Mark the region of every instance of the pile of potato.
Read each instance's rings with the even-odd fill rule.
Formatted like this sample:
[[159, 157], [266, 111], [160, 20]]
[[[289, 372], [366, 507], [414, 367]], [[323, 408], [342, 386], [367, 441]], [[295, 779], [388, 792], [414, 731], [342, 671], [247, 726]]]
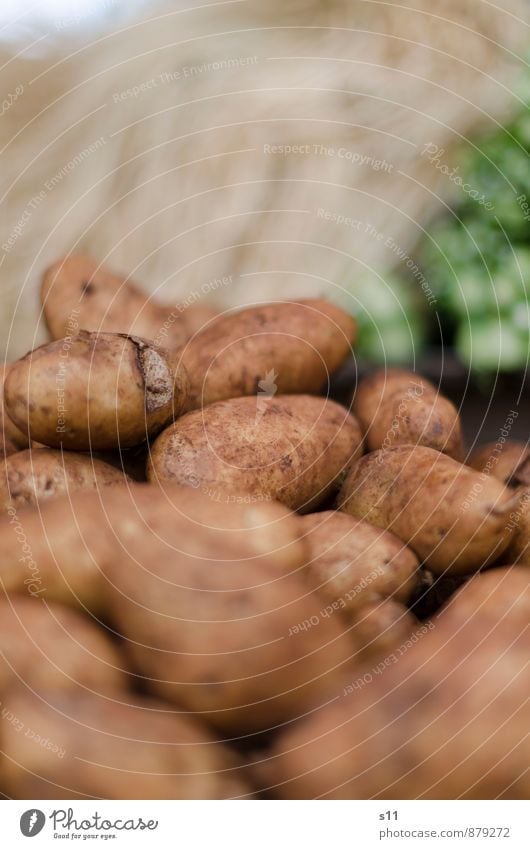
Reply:
[[43, 276], [43, 309], [53, 340], [4, 368], [0, 541], [0, 792], [13, 798], [450, 798], [528, 798], [530, 747], [526, 726], [530, 543], [530, 453], [521, 442], [486, 446], [467, 456], [457, 409], [424, 378], [403, 370], [378, 371], [353, 385], [349, 407], [329, 399], [332, 374], [349, 358], [355, 338], [355, 321], [340, 308], [319, 300], [266, 304], [219, 315], [199, 305], [173, 310], [148, 300], [136, 285], [79, 255], [59, 262]]

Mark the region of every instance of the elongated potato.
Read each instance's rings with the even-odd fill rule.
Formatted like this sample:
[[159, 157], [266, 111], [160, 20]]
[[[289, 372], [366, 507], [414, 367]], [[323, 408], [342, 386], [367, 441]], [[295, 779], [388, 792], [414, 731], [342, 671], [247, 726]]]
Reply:
[[42, 586], [40, 596], [16, 596], [0, 599], [0, 700], [13, 683], [19, 682], [31, 690], [39, 692], [49, 688], [58, 689], [84, 689], [93, 693], [110, 694], [126, 688], [127, 680], [120, 654], [103, 629], [95, 624], [88, 618], [64, 606], [45, 602], [46, 592]]
[[511, 532], [507, 525], [509, 514], [519, 500], [519, 496], [509, 491], [498, 481], [492, 478], [483, 480], [476, 472], [452, 459], [429, 448], [418, 446], [404, 446], [371, 453], [353, 465], [343, 485], [339, 498], [341, 509], [354, 516], [366, 519], [378, 527], [389, 529], [410, 546], [434, 574], [471, 572], [497, 559], [509, 545]]
[[308, 300], [295, 303], [282, 302], [253, 307], [220, 316], [211, 322], [186, 345], [183, 351], [183, 360], [190, 374], [191, 388], [188, 409], [193, 409], [226, 399], [257, 394], [265, 399], [277, 393], [318, 393], [350, 352], [356, 329], [355, 320], [341, 309], [323, 300]]
[[[250, 795], [253, 791], [245, 784], [239, 762], [228, 747], [219, 742], [192, 717], [177, 713], [163, 703], [148, 699], [128, 696], [125, 703], [85, 694], [49, 690], [40, 698], [18, 688], [9, 692], [5, 700], [5, 711], [15, 718], [10, 722], [3, 721], [0, 728], [0, 747], [4, 755], [0, 765], [0, 784], [6, 795], [14, 798], [67, 799], [223, 799]], [[144, 814], [144, 824], [150, 818]]]
[[32, 439], [50, 446], [81, 450], [109, 450], [137, 445], [158, 432], [182, 410], [187, 391], [187, 377], [181, 365], [177, 366], [177, 357], [168, 350], [158, 348], [140, 338], [119, 334], [81, 332], [75, 336], [41, 346], [13, 364], [5, 382], [4, 394], [6, 410], [16, 424], [30, 433]]
[[123, 333], [141, 337], [171, 348], [179, 347], [183, 344], [216, 315], [216, 310], [206, 305], [194, 304], [185, 308], [177, 306], [172, 309], [159, 304], [128, 279], [113, 273], [87, 256], [74, 254], [62, 259], [47, 270], [43, 278], [41, 293], [45, 318], [53, 339], [59, 339], [71, 335], [77, 335], [79, 331]]
[[18, 452], [5, 459], [0, 480], [0, 509], [6, 509], [10, 505], [18, 508], [26, 506], [36, 506], [53, 497], [82, 490], [93, 489], [122, 483], [128, 479], [124, 472], [107, 463], [87, 455], [44, 448], [36, 448]]
[[355, 620], [360, 608], [388, 597], [404, 603], [408, 601], [415, 587], [419, 565], [416, 555], [394, 534], [340, 511], [325, 511], [302, 516], [299, 520], [309, 552], [306, 568], [322, 595], [332, 602], [342, 599], [341, 607]]
[[527, 799], [530, 792], [530, 739], [527, 732], [527, 676], [530, 604], [528, 580], [522, 570], [495, 570], [473, 578], [450, 601], [433, 628], [427, 629], [415, 644], [376, 674], [375, 668], [346, 683], [338, 699], [286, 730], [256, 768], [261, 786], [284, 798], [372, 799], [489, 799], [504, 798]]
[[193, 487], [200, 487], [212, 498], [241, 498], [248, 495], [257, 500], [275, 499], [295, 510], [307, 512], [324, 500], [334, 489], [340, 476], [361, 451], [361, 435], [357, 422], [342, 406], [322, 398], [295, 395], [264, 400], [249, 397], [232, 399], [185, 415], [162, 433], [152, 445], [147, 470], [149, 481], [170, 480]]
[[462, 434], [458, 411], [448, 399], [441, 395], [433, 384], [412, 372], [399, 369], [382, 369], [363, 379], [357, 388], [354, 399], [353, 410], [360, 423], [364, 433], [368, 450], [386, 449], [406, 444], [427, 446], [462, 461], [464, 453]]
[[515, 440], [486, 443], [473, 451], [468, 461], [469, 466], [485, 475], [491, 475], [500, 480], [513, 486], [523, 484], [527, 486], [530, 485], [530, 448], [527, 443]]
[[165, 487], [137, 484], [108, 487], [96, 492], [79, 492], [47, 501], [38, 510], [8, 508], [7, 516], [0, 521], [0, 583], [9, 594], [27, 591], [36, 596], [45, 595], [46, 599], [77, 605], [105, 614], [108, 603], [107, 568], [113, 562], [118, 569], [129, 570], [132, 564], [142, 564], [149, 574], [152, 562], [160, 560], [178, 573], [182, 562], [189, 568], [194, 564], [204, 562], [209, 570], [221, 569], [224, 560], [240, 559], [250, 570], [262, 558], [280, 574], [300, 567], [306, 557], [305, 545], [299, 540], [300, 532], [297, 518], [279, 504], [272, 502], [256, 504], [215, 502], [199, 492], [169, 484]]
[[0, 367], [0, 423], [2, 440], [0, 444], [0, 458], [8, 456], [18, 451], [25, 449], [29, 446], [29, 440], [27, 434], [18, 428], [6, 412], [4, 402], [4, 384], [10, 365], [4, 365]]

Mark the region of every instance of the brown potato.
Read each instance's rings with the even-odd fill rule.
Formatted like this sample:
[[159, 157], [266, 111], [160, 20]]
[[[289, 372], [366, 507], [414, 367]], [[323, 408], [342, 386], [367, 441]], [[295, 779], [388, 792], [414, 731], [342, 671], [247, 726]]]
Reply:
[[320, 593], [332, 602], [341, 600], [341, 607], [355, 622], [359, 609], [388, 597], [404, 603], [408, 601], [415, 587], [419, 565], [416, 555], [394, 534], [378, 528], [366, 521], [357, 519], [343, 512], [333, 511], [324, 511], [300, 517], [299, 521], [303, 532], [303, 539], [308, 545], [309, 555], [306, 568]]
[[105, 332], [122, 333], [141, 337], [171, 348], [179, 347], [183, 344], [217, 314], [215, 309], [202, 304], [172, 308], [163, 306], [155, 301], [128, 279], [113, 273], [87, 256], [74, 254], [62, 259], [47, 270], [43, 278], [41, 293], [45, 318], [52, 337], [57, 340], [69, 335], [77, 335], [80, 329], [93, 332]]
[[[163, 703], [143, 698], [127, 696], [127, 703], [96, 697], [88, 693], [49, 691], [39, 698], [19, 688], [8, 693], [4, 707], [11, 721], [3, 721], [0, 728], [0, 748], [4, 756], [0, 764], [0, 782], [6, 795], [19, 799], [169, 799], [223, 799], [251, 795], [252, 791], [243, 780], [239, 763], [228, 747], [218, 741], [192, 717], [175, 711]], [[143, 813], [143, 821], [150, 819]]]
[[29, 440], [27, 434], [20, 430], [17, 426], [11, 419], [5, 410], [4, 397], [4, 384], [10, 365], [8, 364], [0, 366], [0, 424], [2, 437], [2, 441], [0, 447], [0, 457], [4, 456], [8, 456], [29, 446]]
[[275, 394], [306, 393], [316, 394], [323, 388], [330, 376], [350, 353], [356, 330], [355, 320], [341, 309], [323, 300], [308, 300], [299, 302], [282, 302], [247, 308], [234, 313], [221, 315], [211, 322], [183, 348], [183, 360], [190, 374], [191, 390], [187, 409], [196, 409], [218, 401], [236, 397], [261, 394], [265, 400]]
[[372, 799], [489, 799], [504, 798], [527, 799], [530, 792], [530, 738], [527, 732], [527, 701], [528, 625], [530, 605], [528, 581], [522, 570], [495, 570], [473, 578], [460, 590], [431, 630], [427, 629], [414, 645], [387, 666], [369, 669], [345, 685], [338, 699], [287, 729], [255, 768], [261, 785], [283, 798]]
[[516, 486], [520, 484], [530, 485], [530, 448], [527, 443], [515, 440], [484, 444], [473, 451], [468, 460], [468, 465], [485, 475], [490, 475], [506, 483]]
[[84, 689], [95, 693], [110, 694], [126, 687], [127, 679], [120, 654], [102, 628], [97, 626], [88, 618], [66, 607], [45, 601], [47, 588], [43, 587], [34, 595], [5, 597], [0, 600], [0, 700], [13, 683], [20, 682], [33, 692], [48, 689]]
[[407, 608], [404, 604], [392, 598], [386, 598], [381, 600], [369, 602], [359, 610], [350, 633], [361, 648], [358, 660], [362, 660], [386, 658], [391, 652], [407, 640], [418, 626], [418, 620]]
[[130, 569], [132, 564], [142, 564], [149, 572], [152, 562], [159, 560], [178, 571], [182, 562], [189, 568], [198, 560], [207, 564], [209, 569], [217, 569], [225, 557], [230, 562], [234, 557], [251, 566], [262, 558], [280, 573], [298, 568], [305, 561], [305, 547], [299, 538], [299, 527], [296, 517], [278, 503], [229, 503], [211, 500], [202, 493], [169, 484], [164, 488], [147, 484], [131, 484], [105, 488], [97, 492], [80, 492], [50, 500], [42, 505], [39, 510], [8, 508], [8, 515], [0, 521], [0, 583], [9, 594], [25, 590], [37, 595], [45, 587], [46, 599], [85, 606], [92, 611], [105, 612], [108, 599], [106, 573], [109, 563], [120, 563], [116, 568]]
[[53, 497], [82, 490], [95, 489], [124, 482], [128, 478], [122, 471], [107, 463], [87, 455], [44, 448], [37, 448], [18, 452], [5, 459], [0, 480], [0, 509], [6, 509], [10, 505], [18, 508], [26, 506], [36, 506]]
[[426, 446], [442, 452], [458, 460], [463, 460], [464, 450], [459, 414], [453, 403], [440, 394], [434, 384], [412, 372], [399, 369], [382, 369], [362, 379], [355, 393], [353, 410], [361, 425], [366, 441], [368, 451], [390, 448], [405, 444]]
[[187, 377], [181, 365], [177, 367], [176, 356], [167, 350], [156, 347], [142, 339], [121, 334], [93, 333], [83, 333], [41, 346], [13, 364], [5, 381], [4, 396], [7, 412], [19, 427], [28, 431], [32, 439], [49, 446], [81, 450], [108, 450], [133, 447], [159, 431], [181, 412], [187, 392]]
[[519, 501], [519, 496], [509, 491], [498, 481], [492, 478], [482, 479], [476, 472], [452, 459], [429, 448], [418, 446], [404, 446], [371, 453], [354, 464], [345, 481], [339, 497], [341, 509], [354, 516], [366, 519], [376, 526], [388, 529], [409, 545], [434, 574], [457, 574], [471, 572], [497, 559], [509, 545], [511, 532], [507, 525], [509, 513]]
[[512, 532], [510, 543], [504, 553], [503, 560], [507, 563], [512, 563], [521, 566], [530, 567], [530, 486], [522, 490], [521, 497], [518, 506], [509, 514], [507, 526]]
[[248, 495], [256, 500], [276, 499], [292, 509], [307, 512], [323, 501], [334, 489], [340, 476], [361, 451], [361, 437], [358, 423], [343, 407], [326, 399], [301, 395], [271, 398], [261, 404], [259, 398], [244, 397], [217, 403], [205, 409], [185, 415], [162, 433], [151, 447], [147, 473], [149, 481], [170, 480], [193, 487], [200, 487], [213, 498], [242, 498]]

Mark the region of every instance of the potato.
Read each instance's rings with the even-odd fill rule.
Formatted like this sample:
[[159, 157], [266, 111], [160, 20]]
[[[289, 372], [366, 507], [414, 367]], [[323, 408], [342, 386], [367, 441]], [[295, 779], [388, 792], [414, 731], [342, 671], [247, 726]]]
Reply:
[[359, 610], [350, 633], [360, 647], [360, 654], [356, 657], [356, 661], [385, 658], [411, 636], [418, 625], [418, 620], [407, 608], [404, 604], [391, 598], [369, 602]]
[[43, 278], [41, 293], [45, 318], [52, 337], [57, 340], [70, 335], [76, 335], [80, 329], [88, 331], [122, 333], [142, 337], [171, 348], [179, 347], [183, 344], [216, 315], [216, 310], [205, 305], [177, 306], [172, 309], [157, 303], [128, 279], [112, 273], [102, 265], [86, 256], [74, 254], [62, 259], [47, 270]]
[[59, 689], [83, 689], [96, 693], [111, 694], [126, 687], [127, 679], [119, 652], [101, 627], [97, 627], [89, 618], [61, 605], [45, 602], [46, 588], [41, 588], [39, 595], [14, 596], [0, 599], [0, 701], [8, 688], [18, 681], [34, 692], [40, 692], [48, 688]]
[[530, 448], [527, 443], [515, 440], [505, 442], [489, 443], [480, 446], [472, 452], [467, 462], [472, 468], [486, 475], [490, 475], [514, 486], [521, 484], [530, 485]]
[[508, 546], [511, 533], [507, 525], [509, 513], [519, 501], [519, 496], [506, 490], [500, 482], [492, 478], [482, 480], [479, 474], [449, 457], [423, 446], [403, 446], [371, 453], [353, 465], [343, 485], [339, 498], [342, 510], [358, 518], [366, 519], [376, 526], [390, 530], [411, 547], [433, 574], [466, 574], [496, 560]]
[[299, 538], [299, 526], [296, 518], [280, 505], [273, 502], [254, 504], [217, 502], [198, 492], [171, 484], [164, 488], [147, 484], [131, 484], [108, 487], [96, 492], [79, 492], [47, 501], [36, 511], [32, 509], [17, 510], [10, 506], [7, 516], [0, 521], [0, 583], [9, 594], [26, 590], [38, 596], [45, 589], [46, 599], [81, 606], [105, 615], [108, 602], [106, 571], [110, 563], [115, 563], [117, 568], [127, 570], [140, 562], [149, 572], [152, 561], [160, 560], [178, 571], [183, 563], [190, 564], [204, 560], [210, 569], [218, 568], [223, 559], [238, 559], [251, 566], [262, 558], [280, 573], [298, 568], [306, 558], [305, 547]]
[[366, 438], [367, 450], [386, 449], [405, 444], [428, 446], [461, 461], [464, 455], [463, 440], [458, 412], [452, 403], [438, 392], [437, 388], [427, 380], [411, 372], [399, 369], [382, 369], [362, 379], [355, 393], [353, 410], [360, 423]]
[[261, 786], [284, 798], [305, 799], [489, 799], [504, 798], [527, 799], [530, 792], [530, 738], [527, 732], [527, 701], [528, 625], [530, 605], [528, 581], [521, 570], [495, 570], [473, 578], [455, 596], [430, 630], [380, 672], [369, 668], [356, 679], [345, 683], [339, 697], [286, 730], [256, 767]]
[[326, 383], [330, 376], [350, 353], [356, 330], [355, 320], [341, 309], [323, 300], [308, 300], [297, 303], [291, 302], [266, 304], [223, 315], [213, 320], [183, 348], [183, 360], [190, 374], [191, 388], [188, 409], [194, 409], [219, 401], [242, 396], [257, 395], [265, 400], [277, 393], [318, 393]]
[[4, 394], [3, 389], [5, 378], [11, 365], [4, 365], [0, 367], [0, 383], [1, 387], [0, 400], [0, 423], [2, 438], [2, 442], [0, 446], [0, 457], [4, 456], [8, 456], [29, 446], [29, 440], [26, 433], [19, 429], [6, 412], [4, 402]]
[[[101, 612], [126, 639], [125, 647], [148, 688], [229, 731], [262, 730], [301, 713], [307, 703], [323, 698], [358, 649], [338, 618], [320, 617], [321, 600], [299, 574], [306, 559], [306, 548], [299, 538], [298, 520], [278, 504], [230, 504], [213, 502], [202, 494], [185, 488], [132, 485], [79, 494], [45, 503], [39, 512], [22, 510], [17, 516], [20, 533], [0, 525], [0, 577], [9, 594], [17, 591], [30, 576], [34, 581], [33, 591], [46, 587], [46, 597], [74, 601]], [[27, 546], [30, 563], [22, 565], [18, 562], [22, 546]]]
[[[5, 794], [12, 798], [67, 799], [222, 799], [250, 795], [252, 791], [243, 780], [239, 763], [228, 747], [219, 742], [192, 717], [174, 711], [165, 704], [150, 699], [127, 696], [127, 703], [96, 697], [88, 693], [48, 691], [40, 700], [29, 692], [19, 689], [8, 692], [4, 707], [13, 721], [3, 721], [0, 728], [0, 751], [4, 752], [0, 765], [0, 782]], [[150, 819], [140, 809], [136, 818]]]
[[36, 506], [53, 497], [82, 490], [95, 489], [123, 482], [129, 478], [122, 471], [100, 460], [87, 455], [44, 448], [38, 448], [18, 452], [5, 459], [3, 467], [3, 474], [0, 478], [0, 508], [6, 509], [10, 504], [16, 508], [27, 506]]
[[181, 365], [177, 367], [177, 356], [168, 351], [154, 346], [140, 338], [119, 334], [81, 332], [75, 336], [41, 346], [13, 364], [5, 382], [4, 395], [7, 412], [20, 428], [28, 430], [32, 439], [49, 446], [81, 450], [110, 450], [137, 445], [158, 432], [181, 411], [187, 392], [187, 377]]
[[264, 402], [250, 397], [238, 398], [214, 404], [203, 410], [186, 414], [161, 434], [151, 447], [146, 476], [151, 481], [170, 480], [193, 487], [200, 487], [212, 498], [251, 498], [258, 500], [276, 499], [292, 509], [307, 512], [323, 501], [335, 488], [340, 476], [361, 451], [361, 437], [358, 423], [343, 407], [326, 399], [302, 395], [271, 398]]
[[416, 584], [419, 565], [417, 558], [394, 534], [378, 528], [366, 521], [356, 519], [346, 513], [335, 511], [324, 511], [300, 517], [299, 521], [303, 532], [303, 539], [308, 545], [309, 555], [306, 568], [322, 595], [332, 602], [340, 600], [344, 603], [344, 611], [355, 622], [359, 609], [388, 597], [404, 603], [408, 601]]

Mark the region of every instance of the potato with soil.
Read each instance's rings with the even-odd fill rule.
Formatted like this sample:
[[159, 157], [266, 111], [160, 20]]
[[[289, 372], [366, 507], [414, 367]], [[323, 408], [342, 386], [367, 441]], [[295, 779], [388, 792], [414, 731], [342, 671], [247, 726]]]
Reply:
[[530, 613], [529, 584], [522, 570], [495, 570], [473, 578], [449, 602], [446, 609], [406, 652], [375, 675], [373, 671], [344, 683], [338, 699], [287, 729], [255, 766], [261, 787], [283, 798], [296, 799], [458, 799], [527, 799], [530, 792], [530, 738], [527, 732], [527, 668], [529, 647], [528, 624]]
[[253, 791], [243, 780], [239, 761], [228, 748], [192, 717], [173, 710], [169, 705], [151, 699], [128, 696], [124, 702], [96, 697], [89, 693], [48, 691], [40, 698], [18, 687], [7, 694], [4, 707], [16, 720], [10, 723], [2, 722], [0, 730], [0, 787], [7, 796], [18, 799], [95, 799], [225, 799], [250, 795]]
[[341, 364], [351, 351], [356, 331], [355, 320], [341, 309], [323, 300], [307, 300], [298, 302], [281, 302], [246, 308], [236, 312], [222, 315], [212, 321], [183, 348], [183, 360], [190, 374], [191, 390], [188, 409], [196, 409], [224, 399], [260, 394], [265, 398], [275, 394], [307, 393], [316, 394], [325, 386], [330, 376]]
[[501, 443], [487, 443], [480, 446], [472, 452], [467, 462], [475, 470], [485, 475], [490, 475], [512, 486], [525, 485], [530, 486], [530, 448], [527, 443], [515, 439]]
[[83, 490], [89, 490], [123, 483], [128, 479], [124, 472], [113, 466], [89, 455], [44, 448], [36, 448], [18, 452], [5, 459], [0, 480], [0, 509], [6, 509], [10, 505], [16, 508], [39, 505], [50, 498]]
[[80, 492], [50, 500], [42, 505], [39, 510], [7, 508], [7, 516], [0, 520], [0, 583], [9, 594], [46, 588], [46, 600], [86, 606], [90, 611], [104, 612], [108, 600], [106, 572], [109, 563], [116, 562], [118, 569], [128, 569], [131, 560], [145, 563], [147, 568], [152, 559], [161, 558], [178, 569], [181, 560], [205, 559], [212, 566], [226, 557], [240, 559], [251, 564], [263, 558], [281, 573], [299, 568], [306, 558], [305, 545], [301, 542], [297, 518], [276, 502], [251, 503], [215, 501], [196, 491], [170, 484], [165, 487], [137, 484], [109, 487], [97, 492]]
[[66, 257], [49, 268], [43, 276], [41, 295], [45, 319], [53, 339], [60, 339], [69, 335], [75, 335], [80, 331], [123, 333], [151, 340], [156, 340], [157, 344], [173, 348], [181, 346], [217, 314], [214, 309], [205, 305], [192, 305], [184, 309], [167, 307], [155, 301], [128, 278], [116, 275], [87, 256], [74, 254]]
[[339, 498], [341, 509], [355, 517], [365, 519], [375, 525], [392, 531], [411, 548], [434, 574], [463, 574], [474, 571], [500, 557], [510, 542], [511, 532], [507, 525], [509, 515], [519, 502], [519, 494], [508, 491], [499, 481], [492, 478], [483, 480], [479, 474], [449, 457], [426, 447], [416, 446], [403, 446], [374, 452], [361, 459], [352, 466], [344, 483]]
[[29, 444], [29, 440], [26, 433], [19, 429], [6, 412], [4, 401], [4, 382], [10, 368], [10, 364], [6, 364], [0, 367], [0, 423], [2, 439], [0, 446], [0, 457], [6, 457], [16, 452], [28, 448]]
[[36, 349], [12, 365], [5, 382], [4, 397], [7, 412], [19, 427], [28, 431], [32, 439], [49, 446], [83, 451], [125, 449], [139, 444], [157, 433], [180, 413], [186, 398], [188, 385], [186, 373], [175, 354], [136, 337], [119, 334], [81, 332], [76, 336], [53, 342]]
[[60, 690], [75, 689], [104, 694], [112, 694], [124, 689], [128, 682], [123, 660], [115, 645], [99, 624], [65, 606], [46, 602], [46, 584], [37, 584], [29, 575], [26, 586], [29, 594], [0, 599], [0, 697], [1, 701], [9, 687], [18, 682], [37, 693], [49, 688]]
[[364, 378], [356, 389], [353, 410], [362, 427], [368, 452], [408, 444], [430, 447], [461, 461], [464, 455], [463, 439], [458, 411], [448, 399], [441, 395], [433, 384], [412, 372], [399, 369], [382, 369]]
[[203, 410], [186, 414], [162, 433], [151, 446], [147, 474], [150, 481], [170, 480], [192, 487], [199, 487], [212, 498], [252, 498], [256, 500], [276, 499], [292, 509], [304, 512], [310, 511], [330, 495], [348, 466], [361, 453], [361, 436], [358, 424], [345, 408], [323, 398], [300, 395], [286, 396], [265, 399], [247, 397], [216, 403]]

